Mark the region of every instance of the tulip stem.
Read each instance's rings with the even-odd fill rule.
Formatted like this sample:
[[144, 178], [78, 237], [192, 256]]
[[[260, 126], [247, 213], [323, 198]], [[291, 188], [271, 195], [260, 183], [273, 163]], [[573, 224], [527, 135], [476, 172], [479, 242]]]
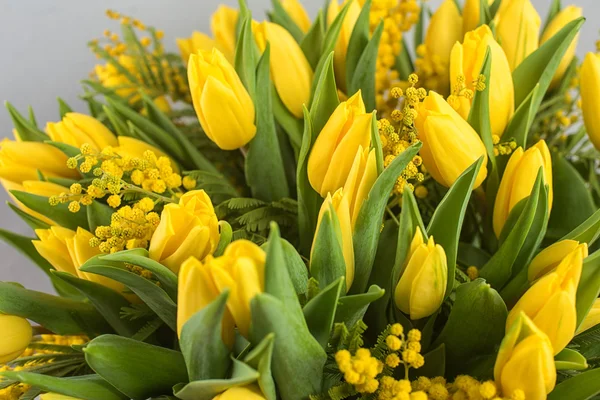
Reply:
[[385, 208], [387, 209], [386, 210], [396, 224], [397, 225], [399, 226], [400, 224], [399, 220], [397, 218], [391, 210], [389, 206]]
[[167, 203], [175, 203], [176, 201], [171, 198], [164, 196], [158, 194], [153, 192], [147, 191], [134, 185], [128, 184], [125, 187], [124, 193], [125, 192], [129, 192], [140, 193], [145, 195], [149, 197], [153, 197], [159, 200], [160, 201]]
[[247, 158], [248, 148], [247, 150], [246, 146], [242, 146], [244, 147], [240, 147], [239, 149], [245, 160], [246, 156]]

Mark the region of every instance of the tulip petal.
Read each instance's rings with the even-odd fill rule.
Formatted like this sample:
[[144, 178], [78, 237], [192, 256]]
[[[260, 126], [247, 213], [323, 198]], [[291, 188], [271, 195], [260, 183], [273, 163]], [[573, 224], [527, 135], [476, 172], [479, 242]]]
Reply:
[[572, 339], [576, 329], [576, 311], [574, 297], [566, 292], [561, 290], [552, 295], [546, 302], [542, 309], [539, 311], [533, 320], [537, 327], [547, 335], [551, 342], [554, 350], [554, 354], [558, 354]]

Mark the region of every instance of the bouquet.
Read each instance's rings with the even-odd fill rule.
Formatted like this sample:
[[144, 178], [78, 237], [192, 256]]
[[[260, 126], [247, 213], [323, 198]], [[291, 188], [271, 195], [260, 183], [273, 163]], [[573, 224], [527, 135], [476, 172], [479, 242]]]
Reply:
[[211, 18], [212, 36], [198, 32], [177, 41], [180, 55], [165, 51], [162, 32], [116, 10], [106, 12], [121, 28], [88, 43], [100, 61], [82, 87], [89, 113], [77, 113], [59, 98], [60, 121], [39, 126], [32, 109], [24, 115], [7, 102], [16, 139], [0, 142], [0, 180], [14, 202], [7, 205], [33, 229], [28, 237], [0, 229], [0, 238], [21, 251], [53, 284], [57, 295], [35, 292], [15, 282], [0, 282], [0, 399], [44, 399], [322, 400], [359, 399], [384, 400], [579, 400], [600, 398], [600, 179], [600, 55], [590, 51], [582, 63], [575, 56], [583, 10], [554, 1], [544, 24], [529, 0], [445, 0], [436, 11], [416, 0], [330, 0], [312, 22], [298, 0], [273, 0], [267, 21], [256, 22], [244, 0], [237, 9], [220, 6]]

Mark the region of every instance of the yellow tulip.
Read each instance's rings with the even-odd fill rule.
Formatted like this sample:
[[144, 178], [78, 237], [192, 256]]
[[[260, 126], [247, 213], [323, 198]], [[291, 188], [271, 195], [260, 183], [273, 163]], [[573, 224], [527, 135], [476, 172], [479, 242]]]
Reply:
[[[568, 23], [582, 16], [582, 8], [570, 5], [560, 11], [550, 22], [543, 33], [540, 40], [540, 45], [543, 44], [561, 30]], [[551, 89], [555, 87], [559, 84], [572, 61], [575, 55], [576, 50], [579, 37], [579, 33], [577, 33], [567, 50], [560, 63], [551, 82], [550, 87]]]
[[29, 180], [39, 180], [39, 172], [46, 177], [55, 177], [75, 179], [80, 177], [78, 171], [67, 168], [67, 161], [68, 157], [61, 151], [55, 147], [49, 144], [38, 142], [31, 142], [13, 141], [6, 139], [0, 142], [0, 178], [20, 184], [24, 181]]
[[[462, 27], [463, 21], [458, 8], [454, 0], [445, 0], [432, 16], [425, 36], [425, 44], [428, 53], [438, 60], [433, 61], [436, 61], [442, 64], [447, 70], [450, 60], [451, 51], [455, 43], [461, 40], [463, 36], [462, 31]], [[448, 73], [446, 73], [444, 86], [448, 86]]]
[[298, 0], [282, 0], [281, 4], [285, 10], [292, 19], [296, 24], [304, 33], [308, 32], [311, 26], [311, 22], [309, 17], [306, 11], [302, 5]]
[[[480, 24], [480, 0], [466, 0], [463, 9], [462, 17], [463, 19], [463, 34], [476, 29]], [[488, 0], [488, 5], [492, 4], [494, 0]]]
[[[214, 40], [207, 35], [198, 31], [194, 31], [190, 37], [186, 38], [177, 38], [176, 41], [179, 50], [183, 61], [186, 66], [188, 62], [190, 55], [197, 53], [199, 50], [206, 51], [210, 51], [213, 47], [217, 47], [215, 40]], [[222, 51], [223, 53], [223, 49], [218, 49]], [[229, 61], [234, 61], [230, 59]]]
[[[345, 0], [344, 4], [349, 1], [351, 2], [341, 27], [334, 51], [334, 69], [337, 87], [344, 93], [347, 91], [346, 78], [346, 66], [347, 50], [351, 35], [361, 10], [357, 0]], [[327, 12], [327, 22], [329, 27], [331, 25], [339, 13], [342, 7], [339, 5], [338, 0], [330, 0]]]
[[541, 22], [540, 17], [530, 0], [509, 0], [501, 3], [495, 18], [497, 36], [501, 45], [505, 52], [512, 71], [530, 54], [539, 47], [539, 33]]
[[436, 181], [449, 188], [467, 168], [483, 156], [484, 160], [475, 181], [474, 188], [479, 187], [487, 175], [487, 155], [485, 147], [479, 136], [471, 126], [437, 93], [431, 91], [418, 109], [418, 115], [415, 122], [419, 138], [423, 144], [420, 154], [427, 170]]
[[[215, 300], [220, 293], [216, 285], [210, 269], [195, 257], [191, 257], [182, 263], [179, 273], [177, 319], [178, 336], [181, 336], [181, 332], [184, 325], [194, 314], [202, 309]], [[235, 335], [234, 326], [234, 322], [230, 312], [225, 310], [222, 321], [222, 336], [224, 343], [231, 347], [233, 346]]]
[[582, 111], [586, 129], [589, 137], [596, 149], [600, 150], [600, 55], [590, 52], [586, 56], [581, 68], [580, 77], [580, 89], [582, 104]]
[[236, 44], [236, 30], [239, 14], [239, 10], [225, 5], [220, 5], [211, 17], [211, 30], [218, 46], [229, 59], [233, 60]]
[[596, 299], [588, 313], [577, 330], [577, 334], [581, 333], [587, 330], [592, 328], [600, 323], [600, 299]]
[[80, 149], [83, 144], [89, 144], [93, 150], [99, 151], [108, 146], [115, 146], [118, 144], [116, 136], [98, 120], [90, 116], [78, 113], [66, 113], [61, 122], [54, 123], [50, 122], [47, 124], [46, 129], [52, 141], [64, 143]]
[[211, 52], [199, 52], [190, 56], [188, 67], [188, 77], [193, 104], [201, 125], [207, 136], [223, 150], [232, 150], [242, 147], [248, 143], [256, 134], [255, 117], [255, 109], [251, 98], [232, 65], [225, 58], [219, 50], [213, 48]]
[[[501, 137], [514, 112], [514, 90], [510, 66], [502, 48], [494, 39], [490, 27], [483, 25], [473, 31], [467, 33], [462, 44], [456, 43], [452, 50], [450, 69], [451, 81], [453, 85], [457, 83], [460, 77], [464, 78], [465, 88], [474, 92], [476, 89], [475, 85], [481, 72], [487, 48], [490, 47], [491, 63], [491, 81], [486, 83], [489, 85], [490, 101], [490, 118], [492, 134]], [[459, 112], [463, 118], [467, 119], [471, 106], [471, 100], [459, 95], [460, 99], [465, 99], [464, 106], [459, 108]]]
[[63, 193], [68, 193], [69, 189], [60, 185], [51, 182], [43, 181], [24, 181], [20, 184], [10, 181], [4, 179], [0, 179], [0, 182], [7, 192], [12, 201], [23, 211], [28, 214], [50, 225], [55, 225], [55, 222], [48, 217], [29, 208], [19, 201], [16, 198], [10, 191], [15, 190], [46, 197], [57, 196]]
[[377, 177], [377, 170], [375, 150], [364, 149], [360, 145], [346, 181], [343, 187], [344, 195], [348, 197], [349, 207], [352, 225], [353, 230], [361, 207], [364, 201], [368, 196], [371, 189]]
[[580, 245], [577, 249], [565, 257], [554, 271], [547, 274], [534, 283], [520, 299], [509, 313], [506, 324], [507, 330], [522, 313], [526, 314], [540, 330], [546, 334], [551, 342], [554, 354], [558, 354], [569, 342], [575, 333], [577, 317], [576, 304], [576, 295], [582, 269], [583, 260], [588, 251], [585, 245]]
[[265, 50], [267, 43], [270, 43], [270, 64], [271, 76], [276, 90], [286, 108], [297, 118], [301, 118], [303, 114], [303, 105], [308, 103], [310, 95], [313, 77], [313, 72], [309, 63], [299, 45], [286, 29], [274, 23], [265, 21], [253, 24], [254, 38], [261, 53]]
[[58, 271], [68, 273], [79, 278], [91, 281], [102, 285], [121, 293], [125, 291], [125, 285], [106, 277], [96, 274], [83, 272], [78, 269], [91, 258], [102, 253], [99, 249], [90, 246], [89, 241], [95, 236], [85, 229], [78, 227], [76, 232], [66, 228], [58, 226], [53, 226], [49, 229], [37, 229], [35, 232], [39, 239], [32, 242], [38, 253], [44, 258]]
[[55, 393], [46, 393], [41, 395], [40, 394], [40, 399], [43, 400], [81, 400], [81, 399], [69, 396], [59, 394]]
[[310, 153], [307, 166], [309, 182], [313, 188], [324, 197], [329, 193], [333, 193], [344, 185], [349, 175], [356, 153], [361, 146], [364, 150], [370, 146], [372, 123], [373, 115], [365, 113], [365, 108], [360, 91], [347, 100], [339, 104], [319, 134]]
[[139, 158], [144, 158], [144, 154], [146, 151], [150, 151], [156, 155], [156, 157], [168, 157], [171, 161], [171, 166], [175, 172], [179, 172], [179, 168], [175, 162], [164, 152], [148, 143], [131, 137], [120, 136], [117, 138], [118, 142], [118, 146], [114, 148], [115, 153], [122, 157]]
[[220, 238], [218, 222], [211, 200], [204, 190], [196, 190], [185, 193], [180, 199], [178, 204], [169, 204], [165, 206], [161, 214], [160, 222], [151, 239], [149, 249], [149, 257], [160, 262], [176, 273], [178, 272], [182, 263], [187, 259], [192, 256], [202, 260], [216, 249]]
[[349, 198], [344, 194], [343, 189], [338, 189], [333, 195], [328, 194], [322, 205], [318, 215], [317, 228], [313, 240], [311, 255], [311, 260], [317, 239], [322, 219], [327, 211], [334, 211], [339, 222], [338, 241], [341, 247], [345, 264], [345, 279], [346, 291], [350, 290], [354, 277], [354, 254], [352, 237], [353, 233]]
[[0, 336], [3, 340], [0, 340], [0, 365], [11, 361], [20, 356], [30, 343], [32, 336], [32, 329], [29, 323], [26, 319], [16, 316], [0, 314]]
[[580, 245], [578, 241], [566, 239], [554, 243], [537, 254], [531, 262], [528, 268], [528, 278], [529, 282], [533, 282], [550, 272], [554, 271], [561, 261], [574, 251], [579, 251], [578, 247], [583, 246], [585, 250], [584, 257], [587, 257], [588, 248], [585, 243]]
[[395, 304], [401, 311], [409, 315], [412, 320], [424, 318], [433, 314], [442, 304], [446, 290], [448, 275], [447, 261], [445, 251], [440, 245], [436, 245], [431, 235], [426, 245], [423, 241], [421, 232], [417, 228], [406, 266], [395, 289]]
[[254, 384], [245, 386], [231, 387], [224, 392], [214, 397], [213, 396], [213, 400], [237, 400], [241, 399], [248, 400], [266, 400], [266, 397], [262, 393], [258, 385]]
[[514, 151], [509, 160], [501, 180], [494, 206], [493, 221], [493, 226], [496, 236], [499, 237], [512, 209], [517, 203], [531, 194], [539, 169], [542, 168], [543, 174], [543, 181], [548, 187], [548, 206], [551, 211], [553, 198], [552, 171], [552, 163], [550, 153], [545, 141], [541, 140], [534, 146], [525, 151], [520, 147]]
[[518, 313], [512, 325], [508, 327], [506, 335], [501, 344], [494, 368], [494, 380], [501, 388], [503, 394], [510, 397], [517, 390], [524, 391], [526, 400], [545, 400], [547, 396], [554, 388], [556, 381], [556, 371], [554, 363], [552, 344], [544, 332], [537, 327], [524, 313]]

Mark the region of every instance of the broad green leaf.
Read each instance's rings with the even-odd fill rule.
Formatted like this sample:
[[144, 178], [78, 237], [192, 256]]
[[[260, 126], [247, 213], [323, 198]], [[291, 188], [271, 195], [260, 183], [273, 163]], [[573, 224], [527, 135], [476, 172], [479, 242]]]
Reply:
[[518, 146], [526, 148], [529, 131], [533, 123], [537, 110], [535, 100], [537, 97], [540, 90], [540, 86], [536, 85], [531, 92], [523, 101], [516, 110], [506, 129], [515, 140]]
[[555, 365], [557, 370], [584, 370], [589, 367], [585, 358], [578, 352], [572, 349], [564, 348], [559, 354], [555, 355]]
[[48, 274], [51, 269], [53, 269], [52, 265], [44, 258], [39, 254], [32, 243], [32, 240], [36, 240], [38, 238], [29, 238], [0, 228], [0, 239], [14, 248], [18, 250], [21, 254], [25, 256], [46, 273]]
[[554, 18], [561, 10], [562, 9], [561, 0], [552, 0], [552, 2], [549, 8], [547, 17], [546, 18], [543, 29], [542, 30], [540, 36], [541, 37], [547, 28], [549, 24]]
[[245, 161], [245, 168], [246, 182], [250, 187], [254, 198], [269, 202], [276, 201], [290, 196], [286, 178], [284, 166], [272, 111], [271, 96], [272, 89], [269, 73], [270, 47], [268, 43], [266, 48], [258, 63], [256, 78], [256, 96], [260, 101], [255, 102], [257, 131], [255, 136], [249, 144], [248, 152]]
[[259, 373], [258, 384], [262, 392], [267, 400], [276, 400], [277, 397], [275, 383], [272, 376], [272, 371], [271, 367], [272, 363], [272, 358], [274, 343], [274, 334], [269, 334], [254, 348], [250, 351], [244, 359], [244, 362], [254, 369]]
[[0, 376], [34, 386], [48, 392], [58, 393], [67, 396], [89, 400], [125, 400], [127, 397], [99, 376], [97, 375], [86, 375], [67, 377], [57, 377], [37, 373], [22, 371], [6, 371], [0, 372]]
[[295, 154], [297, 154], [302, 144], [303, 136], [303, 130], [304, 128], [301, 120], [295, 117], [287, 108], [283, 103], [279, 95], [274, 87], [272, 87], [272, 92], [271, 97], [272, 99], [273, 113], [278, 124], [285, 132], [291, 144]]
[[459, 285], [456, 290], [456, 298], [447, 321], [439, 336], [431, 346], [435, 348], [443, 343], [446, 349], [447, 368], [454, 373], [461, 373], [466, 360], [478, 355], [492, 353], [504, 336], [506, 319], [508, 314], [507, 308], [499, 294], [482, 279]]
[[350, 290], [350, 294], [359, 294], [365, 291], [372, 269], [380, 233], [381, 224], [389, 196], [398, 177], [421, 147], [421, 143], [415, 143], [398, 156], [393, 161], [376, 180], [367, 197], [360, 209], [354, 231], [353, 240], [355, 259], [355, 274], [354, 281]]
[[325, 60], [324, 66], [321, 70], [320, 74], [316, 79], [316, 88], [310, 106], [310, 114], [313, 128], [311, 145], [316, 139], [336, 108], [339, 104], [338, 92], [335, 80], [333, 61], [334, 52], [331, 52]]
[[457, 262], [464, 267], [475, 266], [479, 269], [488, 262], [491, 257], [492, 256], [479, 247], [466, 243], [460, 242], [458, 247]]
[[377, 111], [372, 111], [371, 143], [371, 147], [375, 152], [377, 172], [379, 176], [383, 171], [384, 167], [384, 163], [383, 150], [378, 128], [376, 115]]
[[103, 335], [91, 341], [84, 348], [85, 358], [88, 364], [94, 371], [122, 393], [135, 400], [144, 400], [149, 397], [171, 393], [172, 387], [176, 384], [188, 381], [188, 376], [183, 355], [179, 352], [165, 348], [152, 345], [115, 335]]
[[190, 381], [212, 379], [224, 379], [230, 366], [229, 350], [222, 339], [222, 321], [229, 292], [228, 290], [221, 294], [213, 301], [192, 316], [183, 326], [180, 338], [180, 345], [187, 368]]
[[102, 105], [102, 110], [107, 117], [118, 136], [131, 136], [127, 124], [122, 117], [106, 105]]
[[370, 38], [370, 12], [372, 0], [367, 0], [363, 5], [360, 13], [354, 25], [347, 48], [346, 61], [346, 87], [350, 88], [353, 77], [361, 56], [369, 42]]
[[301, 43], [304, 36], [302, 29], [296, 24], [291, 16], [287, 12], [279, 0], [272, 0], [273, 8], [273, 12], [269, 13], [270, 18], [273, 22], [278, 24], [285, 28], [292, 36], [298, 43]]
[[600, 368], [596, 368], [582, 373], [572, 377], [558, 384], [548, 396], [547, 400], [563, 400], [567, 399], [572, 400], [586, 400], [591, 399], [600, 393]]
[[[307, 293], [308, 287], [308, 270], [306, 265], [302, 258], [298, 253], [295, 247], [285, 239], [281, 239], [281, 243], [286, 266], [287, 266], [289, 276], [291, 280], [297, 295], [299, 295]], [[269, 243], [268, 241], [261, 246], [267, 253], [268, 251]]]
[[0, 313], [14, 315], [29, 319], [41, 325], [54, 333], [62, 335], [73, 335], [85, 333], [92, 337], [102, 333], [111, 332], [111, 328], [93, 306], [86, 302], [74, 300], [25, 289], [16, 285], [0, 281]]
[[320, 9], [311, 27], [304, 37], [300, 44], [300, 46], [312, 69], [316, 68], [322, 53], [322, 49], [325, 33], [323, 13]]
[[49, 139], [47, 135], [36, 127], [31, 121], [29, 121], [20, 114], [12, 104], [7, 101], [6, 100], [5, 104], [14, 126], [18, 134], [20, 139], [24, 141], [30, 141], [43, 142]]
[[414, 39], [413, 43], [415, 51], [424, 41], [425, 35], [425, 25], [426, 15], [428, 15], [428, 7], [426, 4], [422, 4], [420, 12], [419, 18], [415, 26], [414, 36], [413, 39]]
[[492, 18], [488, 3], [488, 0], [479, 0], [479, 7], [480, 13], [479, 17], [480, 17], [479, 25], [487, 25], [492, 19]]
[[600, 250], [597, 250], [596, 252], [584, 259], [582, 272], [577, 291], [576, 301], [577, 319], [577, 327], [579, 327], [592, 307], [594, 302], [600, 296]]
[[348, 327], [354, 326], [358, 321], [362, 319], [370, 305], [384, 296], [385, 290], [376, 285], [371, 285], [366, 293], [347, 296], [343, 296], [339, 298], [337, 309], [335, 316], [335, 323], [342, 322]]
[[86, 229], [88, 229], [87, 217], [85, 211], [81, 210], [75, 213], [69, 211], [67, 203], [62, 203], [55, 205], [50, 205], [48, 197], [41, 196], [21, 191], [11, 190], [10, 192], [16, 199], [27, 207], [47, 217], [61, 226], [75, 231], [79, 227]]
[[252, 32], [252, 19], [250, 15], [241, 20], [241, 29], [237, 41], [235, 53], [235, 68], [242, 82], [253, 99], [255, 98], [256, 82], [256, 74], [255, 74], [258, 58], [258, 50]]
[[436, 244], [442, 246], [446, 254], [448, 270], [445, 297], [449, 296], [453, 288], [456, 263], [460, 234], [463, 224], [465, 214], [474, 185], [478, 174], [483, 163], [483, 157], [481, 157], [465, 170], [452, 185], [444, 197], [436, 208], [428, 227], [427, 232], [428, 236], [433, 237]]
[[[338, 278], [346, 276], [346, 266], [342, 248], [342, 233], [338, 218], [332, 205], [330, 208], [324, 212], [318, 227], [314, 245], [311, 251], [310, 264], [310, 273], [319, 283], [319, 287], [323, 288], [338, 280]], [[343, 282], [344, 291], [346, 291], [346, 283]]]
[[64, 118], [67, 113], [73, 112], [72, 108], [61, 98], [57, 96], [57, 100], [59, 105], [59, 114], [61, 119]]
[[219, 242], [213, 256], [215, 257], [222, 256], [227, 246], [231, 243], [232, 239], [232, 234], [233, 234], [231, 226], [226, 220], [219, 221], [220, 233], [220, 237]]
[[85, 206], [87, 217], [88, 224], [90, 232], [94, 233], [98, 226], [110, 226], [111, 222], [111, 216], [117, 210], [95, 200], [89, 205]]
[[383, 32], [383, 22], [381, 22], [375, 30], [369, 42], [365, 48], [359, 59], [348, 87], [348, 93], [353, 94], [360, 90], [365, 106], [366, 111], [370, 112], [376, 109], [376, 96], [375, 77], [377, 57], [381, 36]]
[[592, 245], [600, 235], [600, 210], [598, 210], [582, 223], [566, 235], [560, 239], [562, 240], [569, 239], [575, 240], [580, 242], [584, 242], [588, 243], [588, 247]]
[[416, 379], [420, 376], [423, 376], [431, 378], [437, 377], [445, 375], [446, 367], [446, 349], [444, 343], [443, 343], [438, 346], [424, 355], [425, 363], [422, 368], [410, 370], [411, 378]]
[[29, 226], [34, 230], [39, 229], [47, 229], [51, 227], [48, 223], [44, 222], [37, 218], [32, 216], [27, 213], [23, 211], [18, 207], [11, 203], [7, 201], [6, 205]]
[[330, 337], [338, 304], [338, 300], [342, 292], [344, 285], [345, 277], [340, 277], [324, 288], [306, 304], [303, 310], [305, 320], [311, 333], [326, 351], [328, 341]]
[[404, 37], [402, 39], [402, 48], [396, 60], [395, 67], [399, 74], [400, 79], [404, 81], [408, 80], [409, 75], [415, 71], [415, 68], [412, 57], [407, 47], [407, 43]]

